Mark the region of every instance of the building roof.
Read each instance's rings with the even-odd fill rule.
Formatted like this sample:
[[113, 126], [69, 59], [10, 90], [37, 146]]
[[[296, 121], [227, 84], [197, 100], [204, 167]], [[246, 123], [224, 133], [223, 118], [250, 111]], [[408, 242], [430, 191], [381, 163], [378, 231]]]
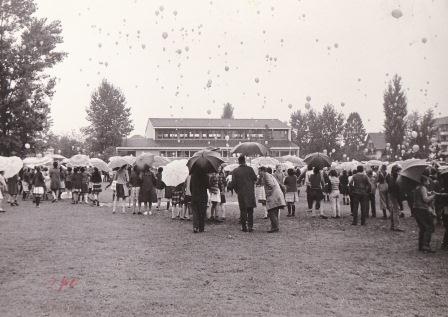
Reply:
[[386, 145], [385, 134], [380, 132], [378, 133], [368, 133], [367, 136], [367, 141], [373, 143], [375, 149], [385, 149], [386, 147]]
[[234, 128], [249, 129], [254, 128], [263, 129], [267, 128], [274, 129], [289, 129], [288, 125], [278, 119], [232, 119], [200, 118], [148, 118], [154, 128], [225, 128]]
[[[179, 148], [183, 147], [186, 148], [204, 148], [210, 146], [214, 146], [222, 148], [226, 147], [226, 140], [183, 140], [181, 139], [179, 143], [178, 140], [157, 140], [141, 137], [134, 137], [136, 136], [123, 140], [121, 147], [134, 148]], [[267, 146], [270, 148], [285, 148], [298, 149], [298, 145], [290, 141], [286, 140], [269, 140]], [[229, 147], [233, 147], [239, 144], [240, 141], [234, 140], [228, 140]]]
[[434, 120], [434, 124], [435, 126], [442, 125], [448, 125], [448, 116], [444, 117], [442, 117], [436, 118]]

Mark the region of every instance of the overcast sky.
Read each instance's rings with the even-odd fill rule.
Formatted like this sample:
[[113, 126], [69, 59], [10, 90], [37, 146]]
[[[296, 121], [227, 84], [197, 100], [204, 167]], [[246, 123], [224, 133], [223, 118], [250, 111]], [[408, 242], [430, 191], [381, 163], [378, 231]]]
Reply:
[[[325, 103], [331, 103], [347, 115], [353, 111], [359, 111], [369, 133], [381, 130], [383, 122], [382, 96], [387, 83], [395, 72], [402, 76], [408, 99], [408, 109], [422, 111], [434, 107], [437, 116], [448, 115], [448, 0], [300, 0], [261, 1], [257, 0], [173, 0], [169, 1], [119, 0], [36, 0], [39, 7], [38, 15], [62, 21], [64, 42], [59, 48], [69, 53], [68, 57], [51, 71], [60, 79], [51, 106], [55, 132], [64, 133], [87, 125], [85, 109], [89, 104], [91, 94], [104, 77], [122, 89], [131, 108], [135, 129], [133, 134], [143, 134], [147, 117], [220, 117], [223, 103], [229, 102], [234, 105], [236, 118], [277, 118], [287, 122], [291, 112], [298, 109], [305, 110], [306, 96], [311, 97], [311, 107], [319, 111]], [[393, 9], [403, 14], [399, 19], [392, 17]]]

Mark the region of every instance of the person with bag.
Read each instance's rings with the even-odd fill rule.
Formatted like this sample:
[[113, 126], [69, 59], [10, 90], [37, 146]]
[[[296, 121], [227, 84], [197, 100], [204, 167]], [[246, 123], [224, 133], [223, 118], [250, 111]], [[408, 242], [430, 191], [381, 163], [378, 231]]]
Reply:
[[361, 225], [365, 225], [368, 214], [368, 197], [371, 191], [371, 185], [368, 177], [364, 173], [364, 169], [361, 165], [357, 167], [356, 174], [352, 176], [349, 186], [352, 198], [353, 210], [352, 208], [353, 220], [352, 225], [357, 225], [358, 221], [358, 210], [360, 206], [361, 212]]
[[280, 185], [274, 176], [266, 172], [266, 168], [262, 167], [261, 166], [260, 171], [262, 175], [262, 185], [264, 186], [266, 195], [266, 202], [268, 211], [268, 215], [270, 219], [271, 223], [271, 229], [266, 232], [270, 233], [279, 232], [279, 223], [278, 218], [279, 214], [279, 210], [284, 208], [286, 205], [285, 199], [282, 191]]
[[432, 193], [428, 192], [428, 187], [430, 183], [430, 178], [422, 174], [420, 183], [417, 187], [413, 192], [413, 213], [419, 227], [418, 250], [427, 253], [434, 253], [430, 246], [431, 236], [434, 231], [434, 221], [435, 213], [432, 204], [435, 197]]

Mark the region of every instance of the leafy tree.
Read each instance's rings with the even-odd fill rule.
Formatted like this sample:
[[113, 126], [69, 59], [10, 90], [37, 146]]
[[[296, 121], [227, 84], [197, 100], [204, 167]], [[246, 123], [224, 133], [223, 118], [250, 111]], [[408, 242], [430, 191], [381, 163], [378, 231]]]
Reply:
[[9, 1], [0, 1], [0, 154], [7, 155], [13, 152], [23, 153], [25, 143], [29, 143], [33, 149], [36, 140], [44, 138], [49, 129], [51, 123], [50, 116], [49, 102], [54, 93], [55, 83], [55, 78], [50, 76], [46, 72], [65, 57], [65, 53], [56, 51], [57, 45], [63, 41], [61, 34], [62, 29], [59, 21], [50, 22], [43, 18], [34, 17], [36, 6], [33, 0], [11, 0]]
[[56, 154], [61, 150], [60, 154], [64, 156], [69, 158], [74, 155], [79, 153], [81, 151], [86, 149], [86, 144], [82, 137], [79, 133], [73, 132], [61, 135], [57, 135], [50, 133], [48, 137], [48, 141], [46, 142], [47, 146], [52, 147], [55, 151]]
[[363, 144], [366, 138], [366, 131], [363, 124], [362, 120], [358, 112], [353, 112], [349, 114], [349, 115], [344, 127], [343, 137], [344, 141], [344, 151], [349, 157], [357, 159], [357, 158], [362, 152], [360, 148], [360, 144]]
[[344, 127], [344, 123], [345, 119], [343, 113], [337, 112], [333, 105], [328, 104], [324, 106], [322, 113], [319, 116], [318, 120], [318, 124], [315, 125], [316, 131], [315, 131], [313, 144], [316, 145], [316, 151], [322, 151], [326, 149], [329, 154], [333, 149], [337, 151], [340, 149]]
[[[434, 113], [432, 109], [428, 109], [423, 115], [415, 111], [408, 115], [406, 119], [407, 127], [407, 134], [405, 138], [405, 142], [403, 142], [405, 146], [407, 145], [408, 156], [427, 157], [430, 151], [431, 138], [435, 137], [434, 120]], [[418, 153], [409, 152], [416, 143], [419, 147]]]
[[223, 111], [221, 118], [224, 119], [234, 119], [234, 114], [233, 116], [234, 108], [229, 102], [228, 102], [224, 104]]
[[407, 98], [402, 88], [401, 79], [398, 75], [395, 75], [390, 83], [384, 93], [384, 100], [383, 105], [385, 117], [384, 125], [386, 142], [390, 143], [393, 150], [396, 150], [398, 145], [402, 143], [405, 135], [406, 127], [406, 121], [404, 120], [407, 114]]
[[308, 113], [303, 113], [299, 110], [292, 113], [290, 119], [290, 124], [292, 128], [292, 139], [299, 147], [301, 153], [305, 153], [307, 149], [309, 144], [310, 136], [308, 122]]
[[126, 98], [120, 90], [104, 79], [98, 89], [92, 94], [90, 106], [87, 110], [87, 119], [91, 124], [83, 130], [87, 137], [87, 142], [90, 146], [90, 152], [101, 153], [109, 147], [113, 147], [120, 146], [123, 138], [129, 135], [133, 128], [131, 117], [130, 108], [126, 106]]

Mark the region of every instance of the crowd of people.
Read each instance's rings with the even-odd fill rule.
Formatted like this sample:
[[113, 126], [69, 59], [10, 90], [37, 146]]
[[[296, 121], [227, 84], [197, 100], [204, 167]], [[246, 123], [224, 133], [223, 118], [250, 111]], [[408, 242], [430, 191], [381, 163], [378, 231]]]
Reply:
[[[72, 204], [89, 204], [93, 206], [100, 206], [99, 194], [103, 191], [102, 182], [108, 181], [106, 188], [111, 188], [113, 193], [112, 213], [116, 213], [118, 207], [124, 214], [129, 207], [135, 215], [151, 215], [153, 203], [159, 210], [163, 199], [167, 201], [166, 209], [170, 211], [172, 219], [193, 220], [193, 233], [203, 232], [206, 221], [217, 223], [224, 221], [226, 217], [226, 194], [236, 192], [239, 204], [241, 231], [251, 233], [254, 229], [254, 209], [259, 205], [265, 219], [270, 219], [271, 228], [267, 232], [272, 233], [280, 231], [279, 218], [281, 210], [287, 209], [286, 217], [295, 217], [300, 191], [305, 190], [307, 203], [307, 213], [325, 220], [331, 217], [337, 219], [343, 217], [341, 205], [350, 206], [352, 225], [366, 226], [368, 217], [377, 217], [376, 199], [378, 194], [383, 220], [390, 220], [390, 229], [399, 232], [404, 231], [400, 225], [400, 218], [404, 217], [402, 202], [406, 201], [419, 227], [419, 250], [426, 252], [434, 252], [430, 247], [431, 236], [434, 231], [434, 221], [445, 226], [445, 233], [441, 248], [448, 250], [448, 172], [443, 175], [434, 168], [429, 168], [424, 172], [418, 185], [411, 191], [405, 191], [398, 181], [400, 165], [393, 165], [389, 173], [386, 165], [370, 167], [366, 172], [362, 164], [352, 171], [338, 171], [333, 168], [314, 166], [308, 166], [306, 171], [302, 171], [298, 168], [285, 170], [279, 164], [274, 170], [270, 167], [259, 166], [257, 175], [252, 167], [246, 164], [245, 156], [239, 156], [239, 166], [231, 172], [224, 172], [224, 165], [219, 167], [217, 172], [210, 173], [200, 168], [193, 169], [185, 181], [175, 186], [167, 186], [163, 181], [163, 167], [154, 170], [149, 164], [142, 167], [125, 165], [115, 170], [112, 175], [100, 171], [95, 167], [66, 167], [54, 162], [52, 168], [40, 167], [22, 169], [20, 173], [6, 180], [0, 170], [0, 212], [4, 212], [3, 201], [6, 195], [11, 206], [19, 206], [17, 197], [21, 195], [23, 201], [30, 199], [38, 209], [42, 200], [47, 200], [53, 203], [64, 198], [70, 200]], [[323, 200], [331, 204], [331, 213], [323, 207]]]

